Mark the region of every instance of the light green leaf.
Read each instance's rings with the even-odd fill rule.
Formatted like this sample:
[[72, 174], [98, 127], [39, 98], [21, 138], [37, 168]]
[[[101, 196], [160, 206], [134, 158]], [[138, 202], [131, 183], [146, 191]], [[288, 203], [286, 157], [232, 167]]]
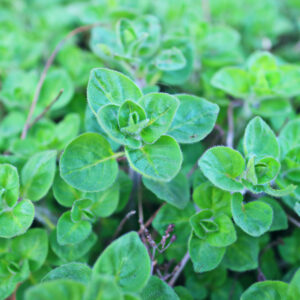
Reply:
[[287, 229], [288, 227], [288, 222], [286, 214], [284, 210], [279, 203], [275, 199], [268, 197], [263, 197], [259, 198], [259, 200], [265, 203], [266, 203], [272, 208], [273, 212], [273, 219], [272, 224], [269, 230], [270, 231], [274, 231]]
[[87, 285], [91, 280], [92, 271], [90, 267], [85, 264], [76, 262], [70, 262], [72, 263], [65, 264], [58, 267], [52, 270], [48, 273], [42, 278], [42, 282], [51, 281], [61, 279], [66, 279], [78, 282]]
[[93, 202], [89, 209], [90, 211], [98, 217], [103, 217], [101, 218], [109, 217], [117, 208], [119, 201], [120, 192], [119, 183], [115, 182], [112, 186], [107, 189], [106, 190], [94, 193], [86, 193], [85, 197], [92, 200]]
[[211, 132], [214, 127], [219, 111], [219, 107], [215, 104], [208, 101], [203, 98], [185, 94], [180, 94], [175, 96], [180, 100], [180, 104], [178, 109], [173, 120], [171, 127], [168, 132], [168, 134], [175, 138], [179, 143], [194, 143], [199, 141], [203, 139]]
[[147, 282], [150, 276], [150, 259], [147, 250], [136, 232], [131, 232], [119, 238], [109, 245], [102, 253], [96, 262], [93, 269], [93, 274], [101, 274], [114, 276], [116, 281], [124, 291], [133, 292], [137, 292], [143, 289]]
[[257, 178], [257, 184], [264, 184], [268, 183], [277, 177], [278, 174], [281, 166], [279, 162], [275, 159], [271, 157], [265, 157], [256, 162], [255, 167], [255, 171]]
[[213, 184], [222, 189], [229, 191], [239, 191], [243, 189], [243, 185], [238, 181], [238, 177], [241, 176], [245, 168], [245, 162], [243, 158], [240, 153], [230, 148], [222, 146], [218, 146], [209, 149], [203, 154], [198, 163], [201, 169], [204, 174]]
[[3, 138], [8, 138], [13, 136], [16, 135], [21, 132], [24, 126], [26, 120], [25, 118], [25, 114], [21, 112], [17, 111], [13, 111], [9, 113], [2, 119], [1, 118], [0, 127], [0, 137]]
[[38, 104], [39, 111], [41, 111], [55, 99], [58, 95], [59, 91], [63, 89], [63, 92], [58, 101], [52, 105], [51, 110], [56, 110], [61, 108], [67, 105], [70, 101], [73, 96], [74, 92], [74, 86], [72, 80], [67, 72], [63, 69], [54, 69], [49, 72], [42, 87], [39, 99]]
[[167, 283], [155, 276], [151, 276], [151, 277], [146, 286], [143, 290], [142, 289], [141, 296], [142, 300], [179, 300], [179, 298], [175, 292]]
[[57, 225], [57, 240], [60, 245], [72, 244], [76, 244], [81, 242], [85, 240], [90, 234], [92, 229], [90, 222], [83, 220], [77, 222], [73, 222], [71, 218], [71, 214], [70, 211], [63, 213], [62, 215], [59, 219]]
[[180, 49], [174, 47], [170, 49], [165, 49], [161, 51], [158, 55], [155, 60], [155, 65], [159, 70], [166, 71], [173, 71], [184, 68], [186, 64], [186, 60], [183, 54]]
[[23, 200], [17, 204], [12, 208], [1, 213], [0, 216], [0, 237], [7, 238], [11, 238], [18, 235], [23, 234], [31, 225], [33, 221], [34, 217], [34, 206], [30, 200]]
[[213, 86], [218, 88], [235, 97], [239, 97], [244, 98], [250, 93], [250, 85], [248, 75], [246, 71], [242, 69], [235, 67], [225, 67], [218, 71], [212, 78], [211, 83]]
[[256, 117], [250, 121], [247, 126], [245, 131], [244, 140], [244, 152], [248, 157], [255, 156], [260, 159], [266, 156], [275, 158], [279, 158], [279, 146], [275, 135], [271, 128], [259, 117]]
[[120, 105], [126, 100], [131, 100], [136, 102], [142, 95], [142, 93], [132, 80], [127, 77], [121, 73], [111, 70], [103, 68], [96, 68], [91, 71], [90, 77], [87, 90], [88, 103], [95, 115], [101, 107], [106, 104], [113, 104]]
[[17, 169], [13, 166], [9, 164], [1, 164], [0, 167], [0, 207], [7, 205], [11, 207], [17, 202], [19, 195], [19, 177]]
[[37, 153], [29, 159], [23, 168], [21, 173], [22, 185], [22, 196], [28, 198], [33, 201], [38, 201], [47, 194], [53, 182], [55, 174], [56, 166], [56, 158], [57, 152], [52, 150]]
[[213, 218], [213, 212], [209, 210], [206, 209], [199, 212], [194, 215], [190, 218], [190, 223], [192, 227], [194, 232], [197, 236], [197, 237], [201, 239], [205, 239], [209, 233], [217, 232], [219, 229], [218, 225], [214, 222]]
[[148, 122], [146, 127], [141, 131], [141, 136], [143, 140], [147, 143], [151, 144], [155, 142], [158, 138], [167, 132], [171, 125], [176, 112], [179, 105], [178, 99], [168, 94], [158, 93], [152, 93], [144, 95], [139, 101], [139, 104], [143, 107], [146, 112], [147, 116]]
[[193, 199], [194, 201], [200, 209], [208, 209], [212, 210], [215, 217], [221, 214], [225, 214], [231, 217], [231, 196], [230, 192], [222, 190], [214, 186], [209, 182], [204, 182], [194, 189], [193, 194]]
[[280, 132], [279, 139], [281, 154], [281, 158], [285, 158], [286, 153], [287, 153], [294, 148], [298, 146], [300, 146], [300, 118], [296, 118], [296, 119], [289, 121]]
[[259, 248], [258, 239], [250, 236], [238, 230], [238, 238], [236, 242], [228, 247], [223, 261], [223, 265], [227, 268], [233, 271], [240, 272], [256, 269], [258, 266], [258, 262]]
[[143, 177], [143, 182], [147, 189], [153, 192], [159, 199], [163, 200], [176, 207], [182, 209], [185, 207], [189, 200], [189, 184], [187, 179], [185, 175], [180, 172], [175, 178], [168, 182], [155, 181], [147, 178]]
[[117, 143], [127, 145], [133, 148], [138, 148], [141, 146], [141, 142], [139, 139], [139, 137], [131, 136], [124, 132], [121, 132], [118, 121], [119, 110], [119, 106], [111, 104], [106, 104], [108, 105], [104, 105], [98, 112], [97, 115], [97, 119], [99, 123], [108, 136]]
[[53, 230], [50, 235], [50, 244], [53, 251], [62, 261], [66, 262], [70, 262], [75, 261], [87, 254], [97, 241], [97, 236], [92, 232], [88, 238], [81, 242], [76, 244], [60, 245], [57, 241], [57, 231]]
[[146, 126], [148, 122], [145, 111], [144, 110], [141, 106], [134, 102], [129, 100], [126, 100], [121, 106], [118, 113], [118, 122], [120, 129], [121, 132], [125, 134], [136, 135], [138, 135], [142, 129]]
[[83, 300], [93, 300], [97, 299], [102, 300], [100, 299], [107, 300], [124, 300], [121, 289], [118, 286], [114, 279], [114, 277], [103, 274], [104, 275], [94, 275], [89, 284], [87, 287]]
[[59, 204], [65, 207], [72, 207], [73, 202], [83, 197], [83, 192], [80, 191], [74, 188], [63, 180], [60, 175], [58, 171], [55, 177], [52, 189], [53, 189], [53, 194], [55, 198]]
[[60, 159], [60, 174], [65, 181], [77, 189], [88, 192], [94, 192], [104, 190], [112, 185], [117, 176], [118, 170], [118, 165], [115, 159], [118, 155], [113, 153], [109, 144], [102, 136], [96, 133], [85, 133], [73, 140], [66, 148]]
[[64, 300], [82, 300], [85, 288], [83, 284], [78, 282], [73, 281], [64, 279], [56, 280], [41, 283], [31, 287], [26, 291], [25, 296], [25, 300], [51, 300], [55, 299]]
[[242, 300], [274, 300], [276, 299], [281, 300], [285, 300], [287, 295], [288, 289], [288, 284], [284, 282], [278, 281], [265, 281], [263, 282], [258, 282], [252, 285], [242, 294], [241, 299]]
[[227, 215], [223, 214], [224, 215], [220, 215], [214, 219], [214, 223], [216, 223], [218, 227], [218, 231], [209, 233], [207, 237], [207, 241], [211, 246], [216, 247], [226, 247], [230, 245], [235, 242], [237, 238], [235, 229], [233, 224], [231, 220]]
[[235, 193], [232, 198], [232, 210], [233, 218], [236, 224], [243, 230], [250, 235], [256, 237], [260, 236], [269, 230], [271, 226], [273, 219], [273, 211], [271, 207], [267, 204], [261, 201], [257, 200], [244, 204], [243, 203], [243, 196], [239, 193]]
[[117, 34], [119, 41], [123, 48], [126, 54], [132, 48], [130, 47], [138, 38], [134, 28], [132, 24], [129, 20], [125, 19], [122, 19], [118, 22], [117, 27]]
[[153, 144], [148, 145], [144, 145], [141, 149], [129, 149], [127, 146], [125, 149], [126, 155], [131, 167], [142, 175], [151, 179], [162, 181], [169, 181], [175, 177], [179, 171], [181, 166], [182, 160], [182, 154], [179, 146], [175, 140], [171, 137], [167, 136], [162, 136]]
[[298, 269], [294, 275], [288, 287], [288, 300], [298, 300], [300, 297], [300, 269]]
[[224, 256], [226, 248], [224, 247], [213, 247], [205, 240], [200, 239], [193, 234], [190, 238], [188, 248], [189, 246], [189, 251], [195, 272], [205, 272], [210, 271], [216, 268], [221, 262]]
[[33, 228], [35, 229], [30, 229], [23, 235], [17, 237], [12, 240], [11, 248], [14, 254], [20, 256], [22, 260], [27, 259], [29, 262], [30, 270], [35, 271], [39, 269], [44, 263], [46, 259], [48, 252], [48, 236], [46, 230], [39, 228]]

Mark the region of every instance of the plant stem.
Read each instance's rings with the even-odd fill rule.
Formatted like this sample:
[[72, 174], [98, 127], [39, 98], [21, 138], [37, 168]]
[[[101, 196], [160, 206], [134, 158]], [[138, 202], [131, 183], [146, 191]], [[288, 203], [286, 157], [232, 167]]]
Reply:
[[178, 267], [177, 271], [174, 274], [170, 280], [168, 284], [172, 287], [173, 285], [174, 287], [174, 285], [177, 280], [179, 276], [183, 270], [188, 261], [189, 261], [190, 257], [188, 250], [185, 255], [181, 261], [175, 268]]
[[210, 0], [202, 0], [202, 7], [203, 17], [204, 21], [209, 22], [211, 21], [210, 4]]
[[230, 101], [227, 112], [228, 122], [228, 131], [227, 135], [226, 144], [228, 147], [233, 148], [234, 134], [234, 129], [233, 112], [233, 106], [231, 102]]
[[296, 220], [296, 219], [289, 215], [287, 215], [288, 220], [297, 227], [300, 228], [300, 222]]
[[146, 222], [144, 225], [144, 229], [141, 228], [138, 233], [138, 234], [142, 234], [145, 228], [149, 227], [156, 216], [162, 207], [166, 205], [166, 203], [165, 203], [161, 205], [154, 213]]
[[123, 218], [115, 232], [111, 240], [111, 242], [117, 237], [123, 228], [123, 227], [129, 218], [135, 214], [136, 214], [136, 211], [133, 210], [133, 211], [128, 212], [124, 218]]
[[33, 116], [35, 108], [39, 99], [39, 96], [44, 82], [47, 74], [48, 70], [52, 64], [56, 56], [60, 50], [68, 40], [79, 33], [87, 31], [95, 27], [97, 27], [104, 24], [103, 23], [98, 23], [100, 22], [89, 25], [81, 26], [75, 29], [68, 33], [66, 37], [59, 42], [51, 54], [46, 63], [42, 72], [37, 86], [35, 91], [34, 96], [24, 127], [21, 135], [21, 139], [25, 139], [26, 138], [29, 127], [29, 125]]
[[44, 110], [43, 110], [41, 114], [36, 117], [28, 126], [27, 131], [36, 123], [43, 118], [53, 105], [58, 101], [64, 90], [62, 89], [61, 89], [56, 97], [52, 100], [50, 104], [48, 104]]

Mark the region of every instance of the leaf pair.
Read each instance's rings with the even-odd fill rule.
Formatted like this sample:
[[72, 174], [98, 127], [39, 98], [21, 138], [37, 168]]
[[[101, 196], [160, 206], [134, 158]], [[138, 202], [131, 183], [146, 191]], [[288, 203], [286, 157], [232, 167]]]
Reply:
[[[276, 189], [272, 189], [269, 184], [272, 180], [276, 179], [280, 169], [279, 156], [279, 146], [276, 138], [273, 132], [265, 122], [261, 118], [257, 117], [249, 122], [246, 129], [244, 139], [244, 151], [245, 155], [248, 160], [246, 171], [245, 168], [245, 161], [242, 155], [238, 152], [230, 148], [221, 146], [211, 148], [205, 152], [199, 161], [199, 165], [205, 176], [216, 186], [225, 190], [234, 192], [241, 191], [245, 187], [256, 193], [265, 192], [271, 195], [276, 195]], [[291, 185], [289, 189], [277, 192], [284, 195], [289, 193], [295, 188]]]

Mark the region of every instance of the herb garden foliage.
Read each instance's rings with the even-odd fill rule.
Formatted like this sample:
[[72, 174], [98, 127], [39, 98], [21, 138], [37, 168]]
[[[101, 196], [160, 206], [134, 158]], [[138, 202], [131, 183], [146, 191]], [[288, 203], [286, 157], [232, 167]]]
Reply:
[[0, 16], [0, 299], [37, 300], [177, 300], [228, 300], [300, 300], [300, 86], [299, 45], [300, 7], [298, 1], [253, 0], [101, 1], [48, 1], [1, 0]]

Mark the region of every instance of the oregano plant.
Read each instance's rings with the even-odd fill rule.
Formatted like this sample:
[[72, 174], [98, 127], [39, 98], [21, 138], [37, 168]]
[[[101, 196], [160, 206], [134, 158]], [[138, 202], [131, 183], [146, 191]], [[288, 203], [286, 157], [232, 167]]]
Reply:
[[300, 97], [299, 38], [298, 34], [300, 6], [294, 1], [249, 1], [222, 0], [136, 1], [18, 1], [2, 0], [0, 19], [0, 300], [228, 300], [300, 300]]

